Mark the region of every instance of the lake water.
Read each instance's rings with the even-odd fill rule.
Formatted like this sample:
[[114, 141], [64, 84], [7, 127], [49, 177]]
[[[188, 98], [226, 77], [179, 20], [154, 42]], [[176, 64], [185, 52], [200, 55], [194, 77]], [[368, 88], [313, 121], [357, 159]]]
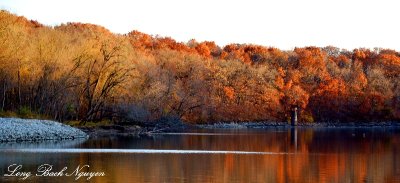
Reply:
[[64, 167], [68, 168], [65, 172], [71, 173], [79, 166], [90, 165], [82, 170], [94, 172], [105, 172], [105, 177], [94, 177], [87, 181], [85, 176], [74, 182], [206, 182], [342, 182], [400, 182], [400, 130], [393, 128], [379, 128], [311, 128], [285, 129], [273, 128], [269, 129], [211, 130], [198, 130], [181, 134], [175, 133], [157, 135], [149, 137], [106, 137], [84, 140], [38, 143], [12, 143], [0, 144], [0, 182], [13, 182], [18, 180], [22, 182], [73, 182], [76, 177], [72, 176], [50, 177], [38, 177], [33, 175], [22, 181], [15, 177], [5, 177], [4, 174], [8, 174], [8, 167], [13, 164], [22, 165], [21, 171], [36, 173], [38, 166], [44, 164], [52, 165], [53, 171], [59, 171]]

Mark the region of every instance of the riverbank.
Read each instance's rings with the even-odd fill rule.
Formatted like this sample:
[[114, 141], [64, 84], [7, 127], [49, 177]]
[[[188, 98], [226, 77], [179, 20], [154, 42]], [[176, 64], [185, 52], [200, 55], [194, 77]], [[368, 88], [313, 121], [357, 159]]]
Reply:
[[[0, 142], [21, 141], [61, 140], [66, 139], [70, 139], [94, 137], [115, 135], [120, 136], [134, 136], [149, 135], [172, 132], [177, 133], [195, 129], [255, 129], [278, 128], [289, 128], [293, 127], [289, 123], [281, 122], [242, 122], [218, 123], [195, 125], [180, 123], [152, 123], [137, 125], [127, 123], [125, 124], [114, 124], [91, 126], [75, 126], [73, 127], [53, 121], [45, 120], [10, 118], [0, 118]], [[360, 128], [383, 127], [400, 127], [400, 123], [396, 122], [373, 122], [361, 123], [299, 123], [296, 127], [303, 128]]]
[[68, 126], [58, 122], [47, 120], [26, 119], [14, 118], [0, 118], [0, 142], [27, 141], [57, 140], [73, 139], [84, 138], [88, 138], [88, 135], [86, 133], [79, 129]]
[[[284, 122], [232, 122], [230, 123], [221, 123], [205, 124], [197, 125], [195, 126], [199, 128], [214, 129], [241, 129], [246, 128], [253, 129], [257, 129], [277, 127], [294, 127], [288, 123]], [[339, 123], [325, 122], [323, 123], [299, 123], [298, 122], [297, 127], [323, 128], [329, 127], [330, 128], [358, 128], [379, 127], [400, 127], [400, 123], [396, 122], [359, 122]]]
[[130, 126], [112, 125], [101, 125], [103, 126], [83, 127], [77, 127], [81, 130], [87, 134], [91, 137], [107, 136], [111, 135], [126, 136], [133, 136], [146, 135], [149, 133], [147, 129], [139, 126], [134, 125]]
[[116, 124], [112, 125], [103, 125], [87, 127], [88, 126], [80, 127], [76, 127], [83, 131], [91, 137], [97, 137], [114, 135], [121, 136], [140, 136], [144, 135], [147, 136], [152, 135], [157, 133], [176, 132], [182, 132], [191, 129], [197, 128], [197, 127], [193, 125], [179, 124], [181, 125], [171, 126], [163, 126], [151, 124], [147, 125], [141, 125], [143, 126], [125, 124], [121, 125], [122, 124]]
[[[123, 125], [104, 125], [88, 127], [77, 127], [86, 133], [91, 137], [108, 136], [112, 135], [123, 136], [131, 136], [152, 135], [156, 134], [169, 133], [171, 132], [175, 133], [184, 132], [189, 130], [202, 129], [256, 129], [279, 128], [293, 128], [290, 124], [282, 122], [234, 122], [230, 123], [222, 123], [204, 124], [198, 125], [182, 124], [171, 126], [165, 126], [158, 124], [142, 124], [142, 126], [125, 124]], [[369, 122], [367, 123], [299, 123], [296, 127], [303, 128], [371, 128], [375, 127], [379, 128], [390, 127], [400, 127], [400, 123], [392, 122]]]

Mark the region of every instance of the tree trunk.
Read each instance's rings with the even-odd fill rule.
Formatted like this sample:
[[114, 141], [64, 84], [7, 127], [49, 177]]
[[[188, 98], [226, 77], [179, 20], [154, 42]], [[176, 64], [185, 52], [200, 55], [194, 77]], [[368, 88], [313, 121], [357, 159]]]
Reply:
[[6, 94], [6, 82], [4, 79], [3, 86], [3, 91], [2, 102], [1, 111], [3, 111], [5, 106]]
[[17, 83], [18, 87], [17, 85], [18, 89], [18, 107], [20, 107], [22, 103], [21, 96], [21, 87], [20, 89], [21, 85], [20, 80], [21, 80], [20, 71], [20, 66], [18, 69], [18, 79]]

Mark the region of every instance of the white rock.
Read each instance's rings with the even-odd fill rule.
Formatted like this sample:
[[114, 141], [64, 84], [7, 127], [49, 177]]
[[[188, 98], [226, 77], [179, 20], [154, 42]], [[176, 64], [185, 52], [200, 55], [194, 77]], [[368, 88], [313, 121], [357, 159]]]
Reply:
[[25, 119], [15, 118], [0, 118], [0, 142], [15, 141], [27, 141], [48, 140], [67, 139], [82, 138], [86, 138], [89, 136], [81, 130], [54, 121], [46, 120]]

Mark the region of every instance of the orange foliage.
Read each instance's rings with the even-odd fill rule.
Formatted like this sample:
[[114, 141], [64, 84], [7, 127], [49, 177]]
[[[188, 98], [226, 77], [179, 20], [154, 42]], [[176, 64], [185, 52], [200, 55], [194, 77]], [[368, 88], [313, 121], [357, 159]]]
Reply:
[[[211, 41], [198, 42], [193, 39], [186, 43], [179, 42], [169, 37], [152, 36], [138, 31], [132, 31], [125, 35], [114, 34], [105, 28], [97, 25], [80, 23], [67, 23], [53, 28], [45, 26], [36, 21], [30, 21], [23, 17], [13, 15], [5, 11], [0, 11], [0, 31], [5, 32], [0, 37], [0, 110], [16, 111], [22, 107], [32, 106], [32, 110], [63, 120], [79, 118], [79, 110], [97, 100], [85, 102], [85, 98], [98, 97], [102, 85], [118, 86], [106, 99], [93, 107], [100, 112], [91, 115], [100, 118], [116, 119], [127, 114], [140, 114], [140, 119], [120, 119], [126, 121], [145, 120], [149, 121], [161, 116], [173, 116], [189, 122], [230, 121], [260, 121], [285, 120], [292, 105], [298, 105], [305, 115], [318, 121], [400, 120], [400, 81], [400, 53], [393, 50], [360, 48], [349, 51], [330, 46], [322, 48], [314, 47], [297, 48], [287, 51], [265, 46], [249, 44], [229, 44], [222, 48]], [[124, 74], [123, 79], [118, 77], [127, 68], [135, 68]], [[89, 68], [92, 72], [85, 76], [84, 67]], [[108, 65], [99, 65], [99, 61], [110, 61]], [[111, 76], [116, 80], [112, 82], [106, 76]], [[100, 70], [96, 75], [93, 71]]]
[[310, 97], [308, 93], [299, 86], [298, 85], [294, 85], [288, 84], [286, 87], [284, 100], [285, 106], [290, 107], [294, 105], [298, 106], [304, 109], [307, 106], [309, 98]]
[[346, 92], [346, 86], [343, 80], [339, 79], [331, 79], [325, 83], [321, 83], [316, 93], [318, 95], [326, 94], [326, 95], [334, 97], [342, 94]]
[[204, 43], [199, 43], [201, 44], [198, 44], [195, 48], [198, 54], [200, 54], [202, 56], [206, 57], [210, 57], [211, 52], [209, 47]]
[[109, 30], [101, 26], [87, 23], [83, 23], [75, 22], [73, 23], [61, 24], [61, 25], [56, 27], [56, 29], [71, 33], [75, 32], [84, 34], [87, 36], [92, 36], [96, 37], [97, 36], [107, 37], [111, 37], [114, 35]]
[[378, 59], [383, 67], [388, 77], [399, 77], [400, 75], [400, 55], [394, 52], [389, 52], [387, 51], [380, 54], [379, 53]]
[[223, 88], [224, 91], [226, 96], [231, 100], [235, 98], [234, 97], [235, 93], [233, 88], [231, 87], [227, 87], [227, 86]]
[[154, 49], [164, 49], [168, 48], [169, 49], [188, 53], [193, 52], [193, 49], [189, 48], [188, 46], [183, 43], [177, 42], [173, 39], [169, 37], [156, 37], [154, 43]]
[[130, 38], [130, 42], [134, 48], [142, 50], [148, 49], [152, 49], [153, 45], [153, 38], [149, 35], [145, 34], [135, 30], [136, 31], [132, 31], [126, 35]]

